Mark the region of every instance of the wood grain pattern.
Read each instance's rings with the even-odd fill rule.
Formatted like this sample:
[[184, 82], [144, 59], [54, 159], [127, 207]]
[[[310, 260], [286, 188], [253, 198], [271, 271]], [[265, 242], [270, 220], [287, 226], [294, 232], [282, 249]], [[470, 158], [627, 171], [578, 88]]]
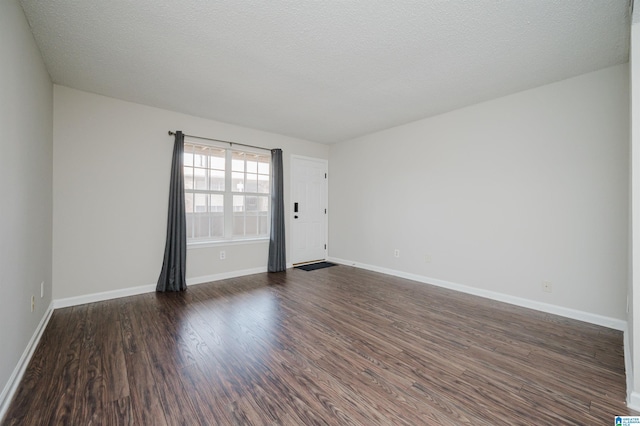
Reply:
[[186, 293], [148, 294], [58, 310], [53, 314], [2, 424], [11, 425], [66, 424], [143, 425], [248, 424], [262, 425], [337, 424], [384, 425], [493, 425], [500, 424], [545, 425], [569, 424], [592, 425], [612, 424], [614, 415], [638, 415], [625, 407], [625, 377], [622, 332], [380, 274], [343, 266], [307, 272], [293, 269], [283, 273], [254, 275], [190, 287]]

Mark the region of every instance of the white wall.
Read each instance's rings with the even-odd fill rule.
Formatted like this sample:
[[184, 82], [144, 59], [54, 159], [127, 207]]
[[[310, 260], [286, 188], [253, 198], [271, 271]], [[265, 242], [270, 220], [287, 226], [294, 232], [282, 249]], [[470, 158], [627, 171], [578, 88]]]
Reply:
[[[54, 298], [59, 299], [155, 284], [161, 269], [165, 240], [170, 165], [174, 139], [166, 134], [170, 130], [181, 130], [185, 133], [239, 142], [269, 148], [282, 148], [284, 160], [285, 204], [289, 199], [289, 161], [292, 154], [303, 155], [327, 159], [329, 150], [327, 146], [104, 97], [56, 85], [54, 89], [54, 213], [53, 264]], [[236, 271], [267, 267], [268, 242], [252, 244], [220, 246], [215, 248], [189, 249], [187, 256], [187, 280]], [[227, 260], [219, 261], [219, 252], [224, 248]]]
[[[6, 394], [12, 374], [51, 301], [52, 199], [52, 123], [53, 117], [52, 84], [21, 8], [15, 1], [0, 1], [0, 91], [0, 128], [2, 132], [0, 139], [0, 276], [2, 292], [0, 299], [0, 378], [0, 406]], [[30, 310], [32, 294], [36, 297], [35, 312]], [[45, 296], [40, 298], [40, 284], [45, 281]]]
[[[626, 321], [625, 302], [627, 283], [629, 90], [627, 65], [624, 64], [390, 129], [330, 147], [330, 240], [329, 257], [366, 264]], [[553, 293], [544, 293], [541, 289], [543, 280], [552, 282]], [[400, 249], [401, 258], [393, 258], [395, 248]]]

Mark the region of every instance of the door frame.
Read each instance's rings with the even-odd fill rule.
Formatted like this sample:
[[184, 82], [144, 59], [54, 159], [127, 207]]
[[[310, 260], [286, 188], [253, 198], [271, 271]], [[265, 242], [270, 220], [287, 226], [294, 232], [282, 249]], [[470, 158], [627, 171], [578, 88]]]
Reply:
[[[289, 212], [288, 216], [290, 225], [291, 235], [289, 239], [291, 248], [291, 259], [295, 258], [293, 246], [294, 237], [293, 232], [294, 214], [293, 210], [295, 181], [294, 164], [295, 160], [302, 160], [318, 162], [323, 164], [325, 172], [327, 176], [325, 180], [324, 191], [324, 196], [327, 212], [324, 216], [325, 240], [324, 259], [325, 261], [328, 257], [328, 251], [329, 243], [328, 238], [329, 234], [328, 227], [329, 205], [329, 173], [328, 171], [329, 163], [328, 159], [291, 154], [290, 157], [290, 169], [291, 173], [290, 182], [290, 192], [289, 207], [286, 207]], [[306, 262], [300, 262], [294, 263], [292, 260], [291, 266], [304, 263]]]

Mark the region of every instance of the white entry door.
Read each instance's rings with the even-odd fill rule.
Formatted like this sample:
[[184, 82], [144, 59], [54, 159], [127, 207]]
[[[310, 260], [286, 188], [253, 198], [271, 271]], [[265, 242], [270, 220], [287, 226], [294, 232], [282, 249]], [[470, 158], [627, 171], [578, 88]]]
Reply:
[[292, 263], [302, 263], [326, 259], [327, 227], [327, 160], [296, 156], [292, 156], [292, 197], [289, 209], [292, 226]]

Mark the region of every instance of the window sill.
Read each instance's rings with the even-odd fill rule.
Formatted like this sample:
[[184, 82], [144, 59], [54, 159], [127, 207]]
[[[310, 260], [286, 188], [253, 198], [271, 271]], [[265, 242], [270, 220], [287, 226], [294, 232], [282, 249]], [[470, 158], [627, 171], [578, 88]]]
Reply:
[[250, 244], [269, 243], [269, 237], [265, 237], [263, 238], [237, 239], [233, 240], [205, 241], [207, 242], [195, 242], [187, 243], [187, 250], [195, 249], [217, 247], [224, 246], [241, 245]]

